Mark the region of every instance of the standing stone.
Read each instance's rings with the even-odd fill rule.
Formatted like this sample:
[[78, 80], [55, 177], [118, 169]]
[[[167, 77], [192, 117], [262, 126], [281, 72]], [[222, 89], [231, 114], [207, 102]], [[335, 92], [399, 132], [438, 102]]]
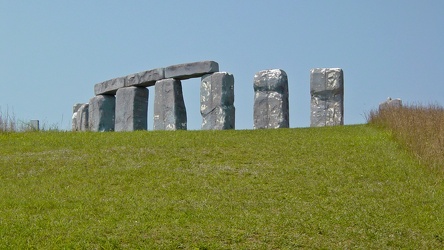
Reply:
[[186, 110], [183, 98], [181, 81], [174, 79], [165, 79], [156, 82], [155, 87], [154, 115], [154, 130], [187, 130], [187, 119]]
[[77, 118], [78, 120], [78, 115], [77, 113], [79, 109], [83, 104], [81, 103], [77, 103], [73, 105], [73, 109], [72, 122], [72, 131], [79, 131], [78, 123]]
[[343, 100], [344, 91], [343, 84], [343, 71], [339, 68], [315, 68], [310, 71], [311, 114], [311, 127], [343, 125], [343, 113], [344, 115]]
[[255, 74], [254, 79], [254, 89], [255, 93], [254, 102], [254, 129], [281, 128], [289, 128], [289, 121], [288, 80], [286, 72], [280, 69], [273, 69], [271, 70], [264, 70]]
[[148, 89], [143, 87], [127, 87], [118, 89], [116, 94], [115, 123], [115, 131], [123, 131], [146, 130], [147, 128], [148, 97]]
[[40, 129], [39, 124], [39, 120], [30, 120], [30, 121], [29, 125], [31, 130], [34, 131], [39, 131]]
[[200, 91], [200, 109], [202, 117], [202, 130], [216, 130], [235, 129], [235, 118], [234, 95], [234, 79], [233, 75], [225, 72], [216, 72], [218, 73], [209, 74], [202, 77]]
[[88, 131], [89, 129], [89, 105], [87, 102], [86, 104], [82, 104], [76, 113], [77, 113], [77, 119], [76, 117], [77, 123], [76, 128], [77, 126], [77, 131]]
[[402, 100], [398, 98], [397, 99], [393, 99], [389, 97], [387, 100], [379, 105], [379, 110], [390, 108], [398, 108], [402, 107]]
[[100, 132], [109, 131], [114, 131], [115, 123], [115, 112], [116, 100], [115, 96], [111, 95], [99, 95], [90, 99], [89, 104], [89, 127], [90, 131]]

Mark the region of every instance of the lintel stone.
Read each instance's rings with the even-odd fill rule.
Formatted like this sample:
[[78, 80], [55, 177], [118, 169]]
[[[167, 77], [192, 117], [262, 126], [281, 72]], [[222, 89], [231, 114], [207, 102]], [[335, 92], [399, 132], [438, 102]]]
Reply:
[[95, 95], [104, 95], [102, 94], [111, 95], [115, 95], [118, 89], [125, 87], [145, 87], [154, 86], [155, 82], [158, 80], [164, 79], [164, 68], [159, 68], [140, 72], [121, 77], [116, 78], [99, 83], [95, 85], [94, 89]]
[[115, 95], [118, 89], [126, 87], [147, 87], [154, 86], [157, 81], [164, 79], [172, 78], [182, 80], [191, 78], [200, 77], [206, 74], [217, 72], [219, 71], [219, 66], [217, 62], [213, 61], [199, 61], [201, 62], [196, 62], [174, 65], [164, 68], [153, 69], [136, 73], [121, 77], [119, 77], [95, 84], [94, 89], [94, 95]]
[[165, 78], [165, 69], [163, 68], [159, 68], [155, 69], [144, 71], [130, 75], [126, 76], [125, 86], [128, 87], [136, 86], [139, 87], [145, 87], [154, 86], [156, 82], [157, 81]]
[[120, 77], [112, 79], [111, 79], [95, 85], [94, 87], [94, 91], [95, 95], [100, 95], [104, 94], [111, 95], [115, 95], [118, 89], [125, 87], [125, 81], [126, 77]]
[[198, 62], [188, 63], [183, 64], [173, 65], [165, 68], [165, 78], [172, 78], [182, 80], [191, 78], [200, 77], [207, 74], [217, 72], [219, 71], [219, 66], [217, 62], [213, 61], [202, 61]]

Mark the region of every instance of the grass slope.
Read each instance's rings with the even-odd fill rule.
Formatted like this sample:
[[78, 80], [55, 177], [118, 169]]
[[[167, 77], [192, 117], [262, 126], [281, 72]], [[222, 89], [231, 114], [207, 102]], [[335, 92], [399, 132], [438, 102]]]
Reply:
[[21, 248], [84, 248], [88, 249], [135, 248], [178, 249], [279, 249], [310, 248], [444, 248], [444, 185], [442, 175], [420, 165], [392, 140], [387, 133], [365, 125], [353, 126], [322, 128], [231, 131], [198, 131], [110, 133], [35, 132], [17, 133], [0, 133], [0, 248], [16, 249]]

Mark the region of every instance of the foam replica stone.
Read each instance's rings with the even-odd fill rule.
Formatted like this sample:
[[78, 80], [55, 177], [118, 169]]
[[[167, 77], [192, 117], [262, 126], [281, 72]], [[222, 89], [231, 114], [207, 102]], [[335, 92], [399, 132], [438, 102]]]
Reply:
[[115, 124], [115, 131], [123, 131], [146, 130], [147, 128], [148, 97], [148, 89], [143, 87], [125, 87], [117, 90], [116, 97]]
[[402, 107], [402, 100], [398, 98], [399, 99], [393, 99], [389, 97], [387, 100], [379, 105], [379, 110], [383, 109], [392, 108], [397, 108]]
[[105, 94], [110, 95], [115, 95], [118, 89], [125, 87], [130, 87], [134, 86], [141, 87], [146, 87], [153, 86], [157, 80], [164, 79], [164, 68], [157, 68], [159, 69], [154, 69], [140, 72], [133, 74], [121, 77], [116, 78], [99, 83], [94, 86], [94, 91], [95, 95], [101, 95]]
[[254, 90], [255, 94], [254, 99], [254, 129], [281, 128], [288, 128], [289, 126], [288, 80], [286, 72], [280, 69], [274, 69], [270, 70], [264, 70], [255, 74], [254, 79]]
[[157, 81], [165, 78], [165, 74], [164, 73], [165, 69], [163, 68], [157, 68], [159, 69], [154, 69], [146, 71], [143, 71], [135, 74], [129, 75], [125, 77], [125, 86], [128, 87], [132, 86], [145, 87], [154, 86], [156, 82]]
[[344, 114], [343, 103], [344, 88], [343, 85], [343, 71], [339, 68], [315, 68], [310, 71], [310, 83], [311, 105], [311, 127], [313, 127], [343, 125], [343, 112]]
[[79, 131], [77, 119], [78, 119], [78, 115], [77, 113], [79, 109], [83, 104], [81, 103], [77, 103], [73, 105], [73, 109], [72, 122], [72, 131]]
[[116, 78], [109, 80], [105, 81], [101, 83], [95, 84], [94, 89], [95, 96], [96, 95], [103, 95], [101, 94], [115, 95], [118, 89], [125, 87], [125, 81], [126, 77], [118, 77], [120, 78]]
[[156, 82], [155, 87], [154, 114], [154, 124], [153, 129], [156, 130], [180, 130], [178, 129], [187, 130], [187, 119], [186, 110], [183, 98], [182, 87], [180, 80], [172, 79], [164, 79]]
[[234, 79], [233, 75], [225, 72], [216, 72], [218, 73], [209, 74], [202, 77], [200, 91], [200, 109], [202, 117], [202, 130], [214, 130], [235, 129], [235, 118], [234, 95]]
[[114, 131], [115, 123], [115, 112], [116, 100], [115, 96], [111, 95], [99, 95], [90, 99], [89, 104], [89, 130], [92, 131], [98, 132], [110, 131]]
[[81, 105], [77, 112], [77, 123], [76, 128], [77, 126], [77, 131], [88, 131], [89, 127], [89, 104], [87, 103]]
[[170, 66], [165, 68], [165, 78], [172, 78], [182, 80], [196, 77], [200, 77], [206, 74], [220, 71], [219, 70], [219, 66], [217, 62], [211, 61], [200, 61], [202, 62], [197, 62], [181, 64]]

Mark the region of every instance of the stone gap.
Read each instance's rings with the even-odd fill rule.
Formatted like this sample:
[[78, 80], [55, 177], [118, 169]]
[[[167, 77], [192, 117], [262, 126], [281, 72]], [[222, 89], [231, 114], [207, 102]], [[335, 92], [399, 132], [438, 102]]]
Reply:
[[[193, 78], [186, 80], [182, 80], [182, 86], [183, 96], [187, 113], [187, 117], [200, 117], [200, 90], [201, 78]], [[187, 119], [187, 130], [201, 130], [201, 124], [202, 123], [201, 119]]]

